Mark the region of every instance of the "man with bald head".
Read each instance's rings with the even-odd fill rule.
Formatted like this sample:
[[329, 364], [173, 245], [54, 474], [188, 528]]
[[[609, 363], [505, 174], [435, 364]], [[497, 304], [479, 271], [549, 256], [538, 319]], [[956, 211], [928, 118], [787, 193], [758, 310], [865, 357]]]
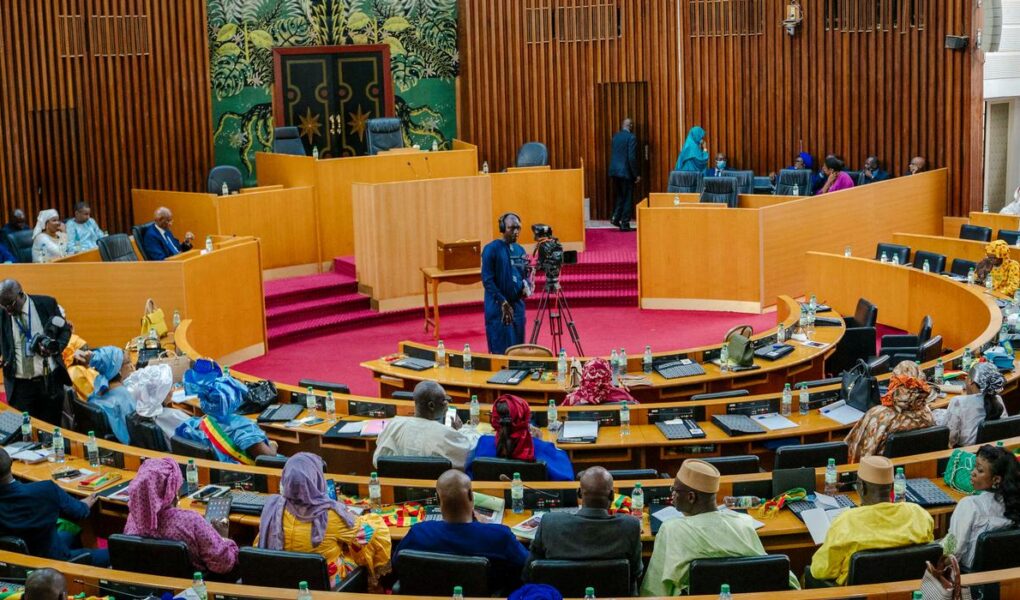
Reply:
[[192, 249], [194, 234], [190, 231], [185, 234], [184, 243], [179, 242], [170, 230], [174, 219], [172, 213], [167, 207], [160, 207], [155, 211], [152, 225], [144, 229], [142, 243], [144, 253], [148, 260], [160, 261]]
[[915, 156], [910, 161], [905, 175], [908, 176], [913, 175], [927, 171], [927, 162], [925, 158], [920, 156]]
[[529, 564], [535, 560], [600, 560], [627, 559], [630, 564], [630, 573], [633, 593], [637, 594], [637, 586], [641, 579], [643, 568], [641, 557], [641, 521], [637, 518], [624, 514], [610, 515], [608, 510], [614, 498], [613, 477], [605, 468], [596, 466], [587, 469], [581, 473], [578, 495], [580, 507], [576, 514], [564, 512], [547, 513], [543, 518], [536, 532], [536, 536], [530, 547]]
[[453, 468], [463, 471], [468, 457], [474, 450], [480, 436], [473, 428], [463, 428], [460, 418], [454, 418], [452, 427], [444, 425], [448, 406], [448, 399], [444, 389], [438, 383], [431, 381], [422, 381], [414, 388], [415, 417], [396, 417], [390, 420], [378, 438], [373, 462], [377, 467], [379, 456], [405, 456], [440, 457], [449, 459]]
[[55, 569], [49, 568], [44, 568], [31, 571], [26, 579], [24, 592], [21, 600], [65, 600], [67, 596], [66, 581], [63, 575]]
[[436, 489], [442, 514], [442, 521], [423, 521], [412, 526], [393, 554], [392, 562], [399, 577], [400, 571], [400, 552], [412, 550], [464, 556], [481, 556], [487, 558], [490, 562], [494, 590], [509, 591], [520, 585], [522, 570], [528, 557], [528, 552], [506, 525], [479, 522], [475, 520], [473, 494], [470, 479], [460, 471], [451, 469], [442, 474], [437, 481]]

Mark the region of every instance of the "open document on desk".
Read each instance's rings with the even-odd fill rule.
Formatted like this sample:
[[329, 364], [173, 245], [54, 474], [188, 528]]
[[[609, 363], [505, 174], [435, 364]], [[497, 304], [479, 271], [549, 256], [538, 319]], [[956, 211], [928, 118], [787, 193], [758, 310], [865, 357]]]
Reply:
[[846, 400], [839, 400], [820, 409], [820, 413], [824, 416], [841, 424], [846, 425], [856, 423], [864, 414], [863, 412], [846, 404]]
[[800, 515], [808, 529], [813, 541], [817, 545], [823, 544], [832, 521], [840, 514], [849, 508], [842, 506], [833, 498], [823, 494], [815, 494], [815, 508], [803, 511]]

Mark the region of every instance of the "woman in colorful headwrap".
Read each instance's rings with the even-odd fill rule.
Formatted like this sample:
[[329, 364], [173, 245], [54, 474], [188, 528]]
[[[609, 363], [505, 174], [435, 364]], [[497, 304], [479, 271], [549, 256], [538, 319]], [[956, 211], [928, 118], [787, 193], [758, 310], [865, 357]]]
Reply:
[[948, 426], [950, 431], [950, 447], [956, 447], [970, 445], [976, 443], [978, 428], [983, 421], [992, 421], [1008, 416], [1002, 399], [999, 394], [1004, 390], [1005, 379], [995, 366], [988, 362], [978, 362], [968, 372], [965, 395], [954, 397], [950, 402], [948, 409], [938, 409], [933, 412], [936, 424]]
[[261, 455], [277, 455], [277, 446], [275, 442], [271, 442], [255, 421], [234, 412], [243, 404], [247, 388], [239, 382], [228, 376], [224, 376], [218, 364], [208, 359], [199, 359], [184, 375], [185, 392], [198, 396], [204, 417], [194, 417], [178, 426], [174, 435], [193, 441], [211, 445], [219, 461], [253, 465], [255, 457]]
[[61, 230], [62, 224], [59, 218], [59, 213], [53, 209], [45, 209], [38, 214], [37, 223], [33, 231], [32, 258], [33, 263], [46, 263], [66, 256], [67, 241], [66, 236]]
[[691, 171], [704, 172], [708, 165], [709, 155], [705, 142], [706, 138], [706, 132], [701, 126], [695, 126], [690, 129], [681, 152], [676, 163], [674, 171]]
[[172, 458], [151, 458], [142, 463], [129, 486], [129, 513], [124, 530], [125, 534], [151, 538], [185, 542], [191, 563], [197, 571], [227, 574], [234, 570], [238, 561], [238, 546], [228, 535], [229, 521], [225, 519], [211, 524], [197, 512], [176, 507], [182, 476], [180, 466]]
[[849, 449], [849, 462], [855, 463], [864, 457], [883, 453], [888, 434], [934, 426], [934, 418], [927, 404], [936, 397], [937, 392], [926, 383], [924, 376], [917, 363], [910, 361], [903, 361], [896, 366], [888, 383], [888, 391], [882, 396], [880, 405], [872, 407], [855, 425], [846, 438]]
[[608, 362], [601, 358], [594, 358], [587, 362], [583, 369], [579, 387], [567, 395], [563, 403], [564, 406], [583, 405], [592, 405], [616, 402], [637, 402], [626, 390], [612, 386], [612, 371]]
[[99, 407], [105, 415], [111, 429], [118, 441], [124, 444], [130, 444], [130, 436], [127, 429], [127, 417], [135, 412], [135, 401], [129, 390], [122, 385], [122, 376], [131, 372], [131, 365], [120, 348], [109, 346], [97, 349], [91, 353], [90, 365], [97, 373], [93, 383], [93, 392], [88, 398], [88, 403]]
[[481, 436], [473, 454], [469, 458], [465, 471], [471, 477], [471, 463], [475, 458], [486, 457], [494, 457], [532, 462], [542, 462], [546, 464], [548, 481], [574, 481], [574, 471], [567, 453], [553, 444], [534, 437], [531, 427], [531, 409], [526, 401], [514, 395], [503, 394], [495, 402], [490, 413], [490, 422], [496, 434]]
[[302, 451], [289, 458], [283, 470], [280, 485], [280, 494], [269, 498], [262, 513], [259, 534], [253, 545], [260, 548], [320, 554], [326, 559], [331, 579], [335, 585], [357, 566], [365, 566], [375, 578], [386, 573], [379, 569], [389, 563], [391, 548], [390, 532], [380, 515], [370, 513], [357, 517], [345, 506], [329, 497], [323, 471], [323, 460], [316, 455]]
[[1020, 263], [1010, 258], [1010, 247], [1004, 240], [995, 240], [985, 247], [987, 257], [979, 263], [975, 269], [976, 278], [978, 283], [983, 283], [990, 273], [992, 279], [993, 287], [996, 292], [1012, 297], [1020, 286]]
[[170, 399], [173, 383], [173, 370], [169, 364], [159, 364], [147, 367], [134, 372], [124, 380], [124, 384], [129, 390], [136, 401], [136, 411], [139, 416], [152, 420], [161, 430], [168, 444], [176, 429], [190, 418], [188, 414], [179, 409], [163, 406]]

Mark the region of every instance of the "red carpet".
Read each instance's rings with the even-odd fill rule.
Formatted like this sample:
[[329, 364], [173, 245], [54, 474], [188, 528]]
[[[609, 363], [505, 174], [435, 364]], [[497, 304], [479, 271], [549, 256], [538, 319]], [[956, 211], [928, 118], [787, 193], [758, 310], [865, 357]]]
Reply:
[[[359, 366], [361, 362], [378, 358], [396, 351], [398, 342], [404, 339], [432, 343], [432, 335], [423, 333], [420, 309], [406, 319], [322, 336], [274, 348], [265, 356], [235, 365], [238, 370], [271, 380], [294, 384], [303, 377], [346, 383], [355, 394], [378, 395], [378, 388], [369, 371]], [[615, 347], [624, 346], [631, 355], [642, 352], [645, 345], [650, 344], [654, 351], [701, 346], [720, 342], [728, 329], [737, 324], [751, 324], [757, 332], [773, 327], [776, 314], [752, 315], [695, 311], [655, 311], [619, 306], [615, 307], [577, 307], [572, 310], [586, 355], [606, 355]], [[448, 348], [460, 349], [468, 342], [475, 351], [486, 352], [486, 346], [482, 314], [479, 306], [469, 313], [451, 314], [444, 312], [442, 322], [443, 339]], [[547, 321], [542, 328], [542, 343], [549, 344], [549, 327]], [[568, 354], [574, 354], [573, 346], [567, 344]], [[531, 321], [526, 330], [531, 333]]]

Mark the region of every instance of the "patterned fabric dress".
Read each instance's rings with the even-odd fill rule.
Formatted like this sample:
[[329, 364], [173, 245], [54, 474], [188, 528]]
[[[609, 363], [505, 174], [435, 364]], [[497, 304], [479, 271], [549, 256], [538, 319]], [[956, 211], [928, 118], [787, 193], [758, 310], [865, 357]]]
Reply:
[[[978, 264], [975, 270], [978, 283], [982, 283], [987, 275], [991, 274], [994, 290], [1008, 296], [1013, 296], [1020, 287], [1020, 262], [1009, 258], [1010, 248], [1004, 240], [996, 240], [987, 245], [985, 249], [988, 256]], [[993, 261], [1001, 259], [1001, 263], [996, 267]]]
[[846, 438], [849, 449], [849, 463], [856, 463], [863, 457], [883, 453], [888, 435], [892, 433], [930, 427], [934, 425], [934, 418], [927, 404], [938, 393], [928, 386], [918, 365], [911, 361], [903, 361], [894, 369], [887, 392], [882, 398], [882, 403], [870, 409], [855, 425]]

